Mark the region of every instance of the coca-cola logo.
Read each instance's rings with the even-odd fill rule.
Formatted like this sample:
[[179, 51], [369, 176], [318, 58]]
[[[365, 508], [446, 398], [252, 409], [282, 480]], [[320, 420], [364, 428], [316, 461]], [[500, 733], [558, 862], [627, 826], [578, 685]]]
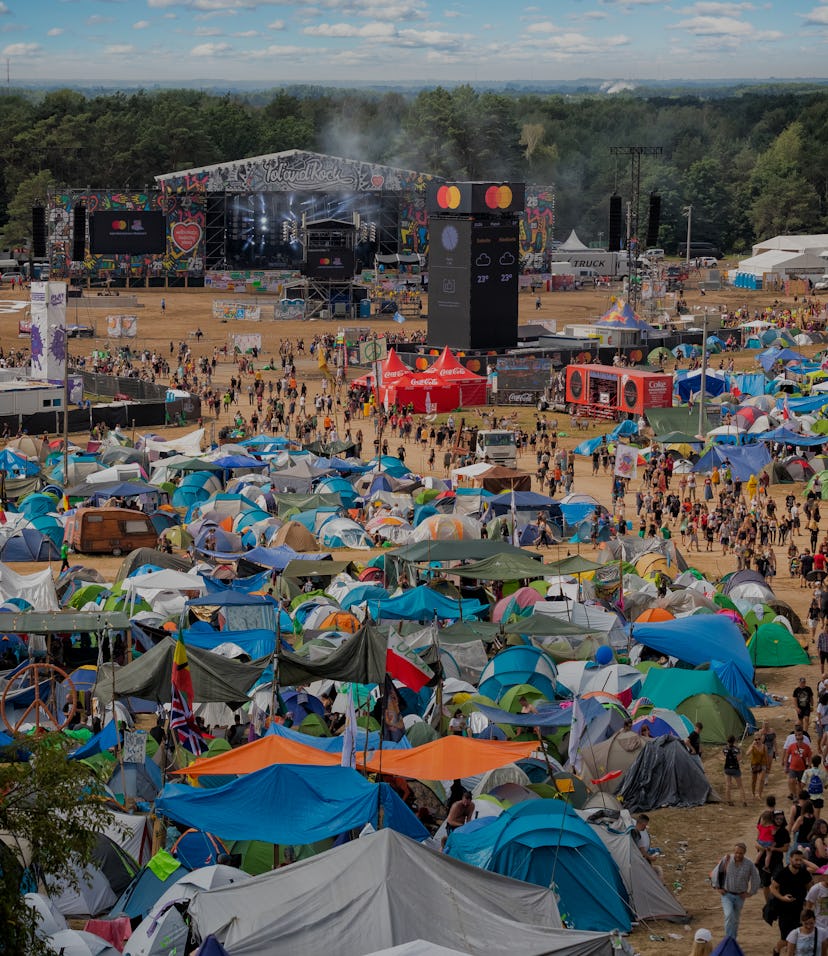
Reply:
[[434, 378], [422, 378], [417, 380], [421, 386], [435, 387], [440, 384], [438, 379]]
[[467, 369], [460, 367], [456, 368], [449, 368], [440, 370], [439, 374], [443, 377], [460, 376], [467, 375]]
[[524, 392], [520, 393], [516, 392], [508, 393], [507, 399], [507, 403], [512, 404], [534, 404], [536, 401], [535, 393], [531, 392]]

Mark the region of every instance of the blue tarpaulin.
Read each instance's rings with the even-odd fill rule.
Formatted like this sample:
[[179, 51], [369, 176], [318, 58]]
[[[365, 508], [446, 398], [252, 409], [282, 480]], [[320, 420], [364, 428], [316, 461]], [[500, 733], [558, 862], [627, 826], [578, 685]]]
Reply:
[[421, 842], [430, 835], [405, 804], [387, 784], [372, 784], [350, 767], [275, 765], [246, 775], [220, 788], [205, 790], [184, 784], [168, 784], [156, 799], [156, 811], [178, 822], [216, 835], [222, 840], [258, 840], [273, 844], [309, 844], [360, 829], [369, 823], [378, 828], [378, 807], [383, 806], [383, 825]]
[[718, 445], [711, 446], [696, 463], [693, 467], [694, 472], [704, 473], [711, 472], [715, 466], [722, 468], [729, 465], [733, 476], [739, 480], [746, 481], [753, 475], [757, 475], [772, 460], [766, 445], [762, 444], [751, 445], [722, 447]]
[[[276, 636], [275, 631], [262, 629], [252, 629], [241, 631], [217, 631], [208, 627], [192, 627], [182, 632], [185, 644], [211, 651], [220, 645], [230, 643], [236, 645], [247, 655], [254, 660], [268, 656], [273, 653]], [[283, 632], [289, 636], [293, 636], [293, 625], [288, 616], [288, 628], [282, 627]]]
[[768, 348], [765, 352], [757, 356], [757, 361], [767, 373], [777, 361], [783, 363], [792, 362], [807, 361], [807, 357], [789, 348]]
[[[701, 392], [701, 371], [686, 374], [676, 382], [675, 391], [682, 403], [686, 403], [692, 396]], [[730, 389], [729, 378], [726, 374], [722, 377], [708, 369], [705, 380], [705, 394], [714, 397], [722, 394]]]
[[120, 741], [116, 721], [110, 720], [99, 733], [90, 738], [84, 745], [70, 754], [71, 759], [84, 759], [117, 747]]
[[822, 409], [824, 406], [828, 405], [828, 393], [820, 393], [820, 394], [804, 397], [799, 397], [783, 398], [777, 399], [777, 407], [780, 408], [787, 406], [790, 412], [797, 414], [805, 414]]
[[[316, 737], [279, 724], [272, 724], [264, 734], [278, 736], [331, 753], [342, 753], [345, 736], [340, 735], [332, 737]], [[368, 732], [363, 728], [356, 728], [354, 735], [355, 741], [355, 748], [356, 752], [373, 751], [380, 749], [380, 734], [377, 730]], [[382, 741], [382, 749], [410, 749], [410, 744], [407, 737], [403, 736], [399, 742]]]
[[426, 622], [435, 619], [452, 620], [473, 618], [488, 610], [489, 606], [472, 599], [459, 600], [450, 598], [424, 585], [406, 591], [398, 596], [382, 601], [369, 601], [367, 607], [373, 620], [408, 620]]
[[[570, 726], [572, 721], [572, 704], [565, 706], [560, 703], [550, 703], [536, 702], [537, 713], [511, 713], [490, 705], [476, 704], [476, 708], [493, 723], [522, 727], [530, 727], [554, 728]], [[587, 724], [594, 718], [604, 713], [604, 708], [596, 698], [585, 698], [580, 700], [580, 708], [584, 719]]]
[[658, 652], [696, 666], [714, 661], [731, 661], [747, 679], [751, 682], [754, 668], [741, 631], [735, 623], [725, 616], [695, 615], [688, 617], [659, 622], [632, 625], [632, 635], [635, 640]]
[[755, 436], [760, 441], [771, 441], [803, 447], [814, 446], [824, 444], [828, 441], [828, 436], [809, 436], [801, 435], [782, 426], [772, 430]]

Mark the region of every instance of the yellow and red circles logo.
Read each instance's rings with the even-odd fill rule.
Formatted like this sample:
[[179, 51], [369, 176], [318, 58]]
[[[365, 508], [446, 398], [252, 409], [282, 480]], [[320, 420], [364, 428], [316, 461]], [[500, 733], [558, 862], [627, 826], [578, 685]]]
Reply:
[[111, 226], [113, 231], [125, 231], [127, 228], [127, 222], [124, 220], [113, 220]]
[[458, 186], [450, 186], [444, 185], [439, 188], [437, 192], [437, 204], [442, 209], [457, 209], [461, 201], [461, 192]]
[[513, 200], [513, 194], [511, 188], [505, 185], [501, 186], [492, 185], [486, 190], [485, 197], [485, 201], [488, 208], [493, 209], [507, 209], [511, 204]]

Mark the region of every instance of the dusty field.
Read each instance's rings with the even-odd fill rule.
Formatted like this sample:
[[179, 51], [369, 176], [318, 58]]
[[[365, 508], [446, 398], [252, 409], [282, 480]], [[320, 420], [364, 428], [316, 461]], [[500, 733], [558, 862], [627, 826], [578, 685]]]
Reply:
[[[692, 927], [708, 926], [717, 940], [722, 933], [723, 921], [718, 895], [706, 884], [706, 874], [737, 838], [752, 847], [760, 802], [755, 801], [746, 808], [714, 804], [689, 811], [662, 810], [651, 813], [653, 844], [662, 848], [665, 882], [682, 884], [677, 893], [692, 916]], [[231, 332], [262, 332], [264, 346], [262, 366], [284, 338], [296, 341], [301, 335], [307, 344], [315, 334], [337, 330], [337, 321], [298, 322], [224, 323], [211, 319], [212, 298], [231, 298], [225, 294], [208, 291], [179, 292], [139, 291], [139, 334], [135, 344], [169, 351], [169, 342], [190, 341], [195, 355], [212, 354], [214, 346], [223, 346]], [[604, 289], [576, 292], [543, 294], [541, 310], [535, 310], [535, 295], [521, 294], [521, 321], [557, 319], [560, 327], [564, 322], [594, 319], [609, 307], [611, 294]], [[660, 923], [637, 930], [632, 941], [644, 956], [689, 953], [692, 946], [692, 930]], [[743, 914], [740, 941], [747, 956], [766, 956], [776, 932], [761, 921], [761, 898], [749, 899]], [[733, 290], [701, 297], [690, 288], [685, 295], [689, 305], [712, 309], [718, 306], [760, 308], [776, 300], [774, 296]], [[774, 584], [778, 595], [791, 603], [804, 620], [809, 594], [789, 579], [783, 549], [776, 549], [779, 574]], [[575, 490], [593, 493], [601, 500], [609, 501], [610, 477], [591, 478], [589, 461], [577, 460]], [[772, 691], [789, 696], [800, 672], [807, 672], [813, 686], [816, 680], [816, 666], [760, 674]], [[733, 559], [723, 558], [719, 549], [710, 554], [693, 555], [691, 563], [712, 577], [734, 569]], [[793, 710], [788, 700], [782, 706], [755, 712], [759, 722], [768, 717], [783, 738], [793, 722]], [[6, 349], [28, 343], [17, 338], [18, 314], [0, 314], [0, 341]], [[99, 333], [104, 332], [106, 310], [75, 308], [70, 300], [69, 321], [96, 323]], [[315, 360], [307, 358], [298, 360], [298, 379], [308, 381], [311, 399], [320, 383]], [[708, 748], [704, 761], [714, 786], [723, 787], [720, 756], [716, 748]], [[787, 807], [785, 781], [776, 763], [767, 792], [776, 794], [779, 804]], [[106, 338], [71, 340], [71, 350], [87, 354], [95, 347], [107, 347]], [[370, 328], [398, 331], [418, 327], [413, 320], [401, 327], [390, 321], [370, 320]], [[106, 558], [90, 560], [105, 574], [113, 574], [119, 559]], [[226, 382], [236, 369], [229, 363], [219, 365], [216, 382]], [[561, 438], [566, 448], [599, 431], [594, 427], [589, 432]], [[536, 416], [532, 410], [520, 410], [519, 421], [528, 425]], [[187, 336], [199, 326], [205, 334], [199, 346]], [[780, 501], [792, 486], [771, 486], [774, 496]], [[525, 456], [518, 465], [535, 472], [534, 456]], [[737, 364], [744, 369], [753, 365], [753, 356], [739, 355]], [[408, 457], [414, 470], [425, 465], [418, 452]], [[368, 422], [353, 426], [363, 428], [369, 446], [373, 435]], [[0, 300], [23, 298], [2, 289]], [[112, 298], [112, 312], [127, 311]], [[166, 314], [161, 314], [161, 296], [166, 300]], [[16, 568], [23, 572], [37, 568], [23, 565]], [[686, 851], [679, 848], [679, 841], [687, 841]], [[679, 934], [680, 940], [670, 939], [669, 933]], [[179, 430], [158, 430], [173, 435]], [[242, 398], [241, 413], [248, 411]], [[665, 938], [651, 941], [650, 934]], [[589, 556], [590, 547], [580, 547]]]

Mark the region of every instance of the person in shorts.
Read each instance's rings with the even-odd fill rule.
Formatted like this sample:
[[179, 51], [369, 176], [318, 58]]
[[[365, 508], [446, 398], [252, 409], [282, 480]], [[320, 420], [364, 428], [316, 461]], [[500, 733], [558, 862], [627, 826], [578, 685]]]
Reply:
[[794, 800], [801, 789], [801, 778], [810, 763], [812, 755], [811, 748], [805, 740], [803, 730], [796, 730], [794, 737], [794, 741], [785, 748], [784, 764], [788, 780], [789, 794], [789, 799]]

